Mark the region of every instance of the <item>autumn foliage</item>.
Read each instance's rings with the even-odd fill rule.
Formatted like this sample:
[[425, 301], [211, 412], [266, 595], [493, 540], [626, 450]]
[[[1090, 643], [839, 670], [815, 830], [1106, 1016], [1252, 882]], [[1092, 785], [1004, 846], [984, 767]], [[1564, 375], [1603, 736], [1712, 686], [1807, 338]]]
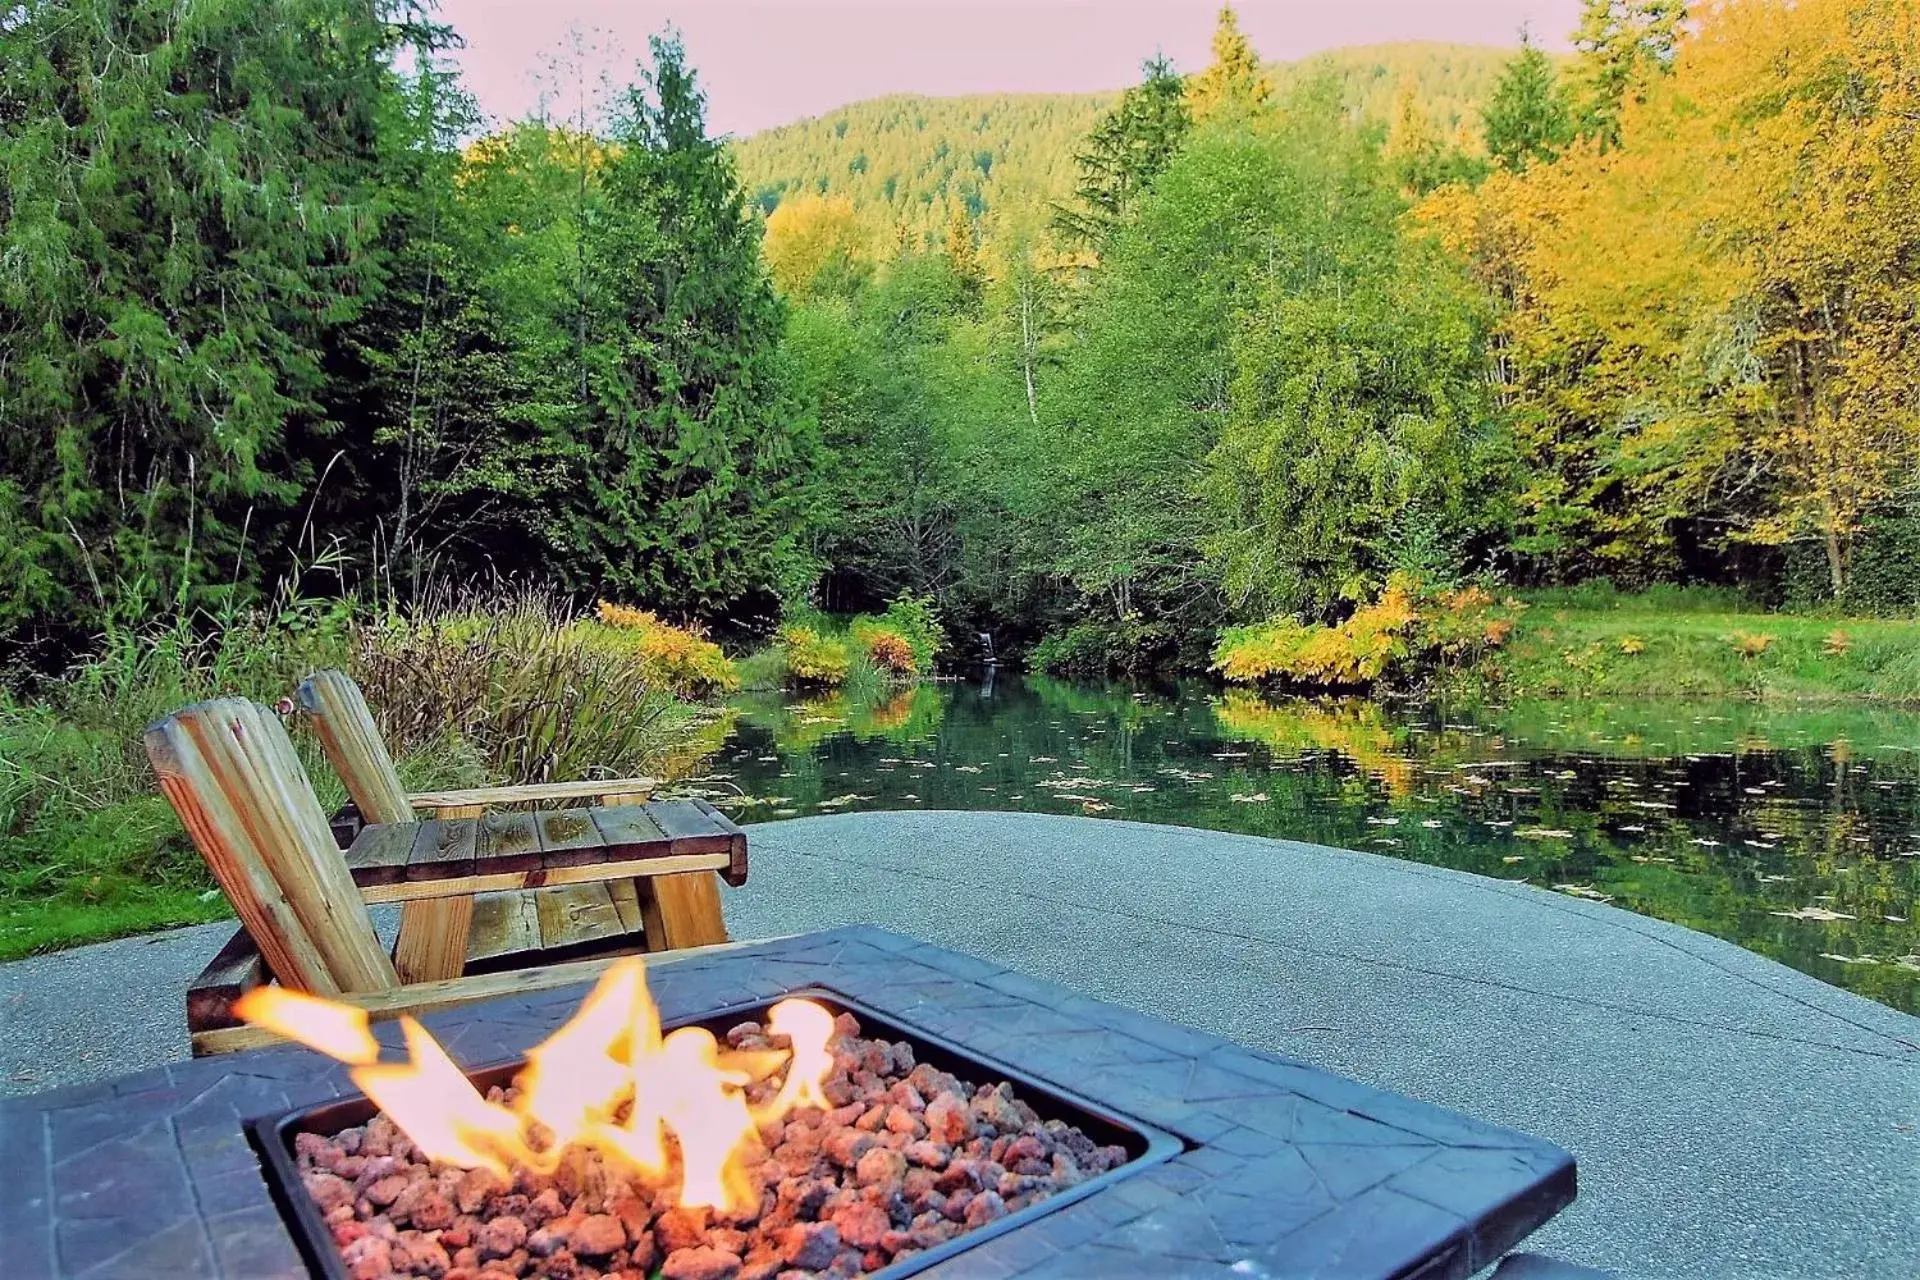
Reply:
[[1484, 588], [1435, 589], [1409, 575], [1395, 574], [1376, 599], [1356, 609], [1339, 624], [1308, 624], [1286, 617], [1227, 631], [1213, 652], [1213, 669], [1231, 682], [1251, 684], [1272, 683], [1356, 689], [1408, 677], [1433, 666], [1471, 656], [1502, 643], [1511, 629], [1511, 619], [1495, 612], [1501, 607]]
[[738, 672], [719, 646], [694, 629], [672, 626], [647, 611], [602, 601], [597, 604], [597, 621], [632, 647], [642, 664], [656, 674], [662, 686], [700, 695], [732, 691], [740, 687]]
[[1806, 542], [1818, 548], [1833, 595], [1847, 592], [1857, 539], [1873, 514], [1903, 494], [1920, 454], [1920, 311], [1912, 305], [1920, 243], [1920, 140], [1920, 20], [1913, 5], [1872, 0], [1746, 0], [1695, 7], [1693, 31], [1677, 25], [1678, 5], [1642, 0], [1612, 9], [1638, 19], [1643, 30], [1603, 31], [1598, 17], [1582, 26], [1590, 50], [1578, 65], [1590, 135], [1551, 162], [1497, 173], [1476, 189], [1452, 188], [1433, 196], [1419, 214], [1474, 265], [1503, 310], [1495, 366], [1517, 438], [1522, 549], [1562, 578], [1598, 571], [1643, 580], [1675, 565], [1688, 532], [1728, 546]]

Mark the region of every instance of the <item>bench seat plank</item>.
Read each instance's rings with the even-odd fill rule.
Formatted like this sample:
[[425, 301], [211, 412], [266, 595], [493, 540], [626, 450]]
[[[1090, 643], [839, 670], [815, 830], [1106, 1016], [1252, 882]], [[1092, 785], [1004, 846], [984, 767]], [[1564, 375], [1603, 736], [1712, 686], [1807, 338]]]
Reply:
[[521, 803], [540, 803], [569, 799], [595, 799], [603, 795], [636, 793], [649, 794], [659, 787], [658, 780], [650, 778], [626, 778], [534, 784], [415, 793], [408, 797], [414, 807], [425, 809], [479, 805], [491, 806]]
[[460, 878], [474, 874], [479, 821], [474, 818], [453, 818], [412, 824], [417, 830], [404, 877], [409, 881]]
[[355, 884], [363, 889], [370, 885], [391, 884], [405, 879], [413, 845], [418, 833], [413, 830], [414, 824], [393, 824], [389, 825], [362, 825], [347, 852], [345, 858]]
[[491, 812], [481, 817], [477, 836], [475, 858], [476, 866], [483, 866], [490, 872], [529, 872], [539, 870], [543, 864], [540, 835], [535, 815], [525, 812]]

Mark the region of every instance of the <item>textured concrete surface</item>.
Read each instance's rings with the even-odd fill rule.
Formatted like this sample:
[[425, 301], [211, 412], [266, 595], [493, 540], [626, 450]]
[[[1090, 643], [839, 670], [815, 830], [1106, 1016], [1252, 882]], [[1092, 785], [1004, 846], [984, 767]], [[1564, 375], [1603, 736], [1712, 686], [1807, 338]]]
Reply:
[[[897, 813], [810, 818], [752, 828], [753, 880], [725, 897], [732, 932], [751, 938], [867, 921], [958, 948], [1106, 999], [1531, 1133], [1570, 1149], [1581, 1164], [1581, 1199], [1526, 1246], [1564, 1261], [1638, 1276], [1867, 1277], [1920, 1274], [1920, 1022], [1719, 941], [1615, 909], [1521, 886], [1366, 854], [1212, 832], [1027, 814]], [[219, 930], [191, 930], [0, 966], [0, 1060], [8, 1092], [22, 1092], [168, 1061], [183, 1054], [178, 993], [217, 944]]]

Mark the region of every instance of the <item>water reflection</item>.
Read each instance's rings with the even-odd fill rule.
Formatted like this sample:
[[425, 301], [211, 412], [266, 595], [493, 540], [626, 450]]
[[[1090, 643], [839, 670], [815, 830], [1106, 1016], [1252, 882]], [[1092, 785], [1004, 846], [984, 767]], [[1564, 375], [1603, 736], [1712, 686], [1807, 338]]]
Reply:
[[1162, 822], [1321, 842], [1532, 883], [1702, 929], [1904, 1010], [1920, 1011], [1920, 938], [1912, 919], [1920, 850], [1920, 715], [1846, 707], [1794, 712], [1743, 704], [1535, 703], [1495, 709], [1393, 705], [1357, 700], [1271, 702], [1243, 692], [1082, 685], [1002, 673], [995, 687], [927, 684], [867, 704], [840, 697], [747, 696], [703, 786], [744, 820], [875, 808], [1016, 809]]

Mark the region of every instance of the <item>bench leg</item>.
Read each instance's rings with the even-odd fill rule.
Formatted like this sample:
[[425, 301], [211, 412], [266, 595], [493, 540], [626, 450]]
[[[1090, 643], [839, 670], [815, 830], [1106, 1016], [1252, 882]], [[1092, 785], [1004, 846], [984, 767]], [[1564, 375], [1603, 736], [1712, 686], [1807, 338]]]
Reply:
[[718, 878], [711, 870], [645, 878], [637, 882], [648, 951], [662, 951], [725, 943], [728, 937], [722, 916]]
[[[403, 903], [400, 926], [392, 960], [402, 985], [461, 977], [467, 956], [474, 900], [471, 894], [441, 899], [414, 900]], [[438, 819], [477, 817], [484, 813], [484, 806], [451, 806], [433, 811], [431, 817]]]
[[473, 896], [463, 895], [444, 899], [414, 900], [403, 903], [399, 933], [393, 958], [396, 971], [403, 985], [461, 977], [467, 955], [470, 925], [474, 906]]

